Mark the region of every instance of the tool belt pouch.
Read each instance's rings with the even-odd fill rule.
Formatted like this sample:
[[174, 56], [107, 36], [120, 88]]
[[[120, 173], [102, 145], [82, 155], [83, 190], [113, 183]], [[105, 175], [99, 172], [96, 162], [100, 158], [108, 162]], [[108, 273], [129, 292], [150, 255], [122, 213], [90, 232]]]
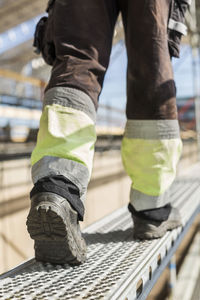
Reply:
[[168, 26], [168, 41], [170, 56], [173, 57], [179, 57], [181, 39], [183, 35], [187, 35], [187, 28], [185, 24], [185, 14], [188, 8], [191, 3], [191, 0], [172, 0], [171, 4], [170, 11]]
[[43, 58], [47, 64], [52, 65], [53, 65], [54, 62], [56, 58], [55, 51], [55, 46], [53, 40], [53, 7], [55, 0], [50, 0], [48, 3], [47, 9], [48, 17], [42, 17], [39, 21], [36, 26], [33, 45], [36, 48], [35, 51], [38, 55], [39, 54], [41, 53]]

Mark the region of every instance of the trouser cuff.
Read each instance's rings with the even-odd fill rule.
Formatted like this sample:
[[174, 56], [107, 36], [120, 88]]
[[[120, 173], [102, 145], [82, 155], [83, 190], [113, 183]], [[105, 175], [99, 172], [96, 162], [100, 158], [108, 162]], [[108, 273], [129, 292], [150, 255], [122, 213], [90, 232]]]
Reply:
[[130, 196], [130, 202], [134, 207], [137, 211], [148, 210], [162, 207], [169, 203], [170, 195], [169, 189], [161, 195], [155, 196], [148, 195], [141, 192], [132, 188], [131, 187]]

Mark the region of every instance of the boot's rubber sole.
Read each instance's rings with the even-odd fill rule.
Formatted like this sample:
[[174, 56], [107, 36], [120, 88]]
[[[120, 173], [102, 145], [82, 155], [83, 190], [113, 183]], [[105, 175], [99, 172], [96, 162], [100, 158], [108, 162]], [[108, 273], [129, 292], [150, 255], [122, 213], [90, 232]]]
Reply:
[[160, 238], [165, 235], [167, 231], [170, 231], [182, 225], [179, 221], [164, 221], [160, 226], [156, 227], [155, 225], [149, 224], [140, 224], [140, 226], [135, 226], [133, 235], [135, 239], [141, 239], [139, 240], [148, 239], [155, 239]]
[[137, 216], [132, 211], [132, 216], [134, 224], [134, 230], [133, 235], [135, 239], [142, 239], [140, 240], [147, 239], [153, 239], [160, 238], [166, 234], [167, 232], [172, 230], [182, 225], [181, 218], [181, 216], [177, 208], [173, 207], [172, 207], [167, 220], [163, 221], [159, 221], [147, 219], [142, 218]]
[[68, 202], [63, 198], [52, 193], [42, 193], [35, 196], [32, 200], [32, 205], [27, 220], [27, 228], [30, 235], [35, 242], [35, 254], [36, 260], [53, 263], [54, 264], [61, 264], [68, 263], [72, 265], [82, 264], [86, 259], [86, 245], [84, 239], [82, 238], [77, 218], [77, 213], [73, 210]]

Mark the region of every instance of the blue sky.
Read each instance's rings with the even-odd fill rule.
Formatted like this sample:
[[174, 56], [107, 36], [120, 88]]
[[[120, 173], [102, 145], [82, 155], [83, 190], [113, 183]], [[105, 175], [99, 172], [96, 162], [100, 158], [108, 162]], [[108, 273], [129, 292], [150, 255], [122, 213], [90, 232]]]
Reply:
[[[173, 59], [173, 63], [175, 79], [177, 88], [177, 98], [184, 97], [193, 97], [197, 95], [200, 95], [200, 63], [199, 52], [197, 56], [198, 57], [193, 56], [191, 47], [188, 45], [183, 45], [181, 48], [180, 58], [178, 59]], [[193, 85], [197, 84], [198, 87], [198, 91], [196, 91], [196, 87]], [[194, 77], [194, 73], [196, 73], [195, 75]]]
[[12, 28], [9, 30], [0, 34], [0, 55], [9, 50], [33, 38], [35, 27], [37, 23], [42, 15], [40, 15], [36, 17], [18, 25], [16, 27]]

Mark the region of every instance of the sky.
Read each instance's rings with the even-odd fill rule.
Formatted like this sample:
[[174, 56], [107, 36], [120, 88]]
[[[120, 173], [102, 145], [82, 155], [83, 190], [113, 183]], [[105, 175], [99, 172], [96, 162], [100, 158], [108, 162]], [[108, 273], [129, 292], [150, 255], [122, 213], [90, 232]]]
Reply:
[[42, 15], [40, 15], [36, 17], [20, 24], [15, 27], [10, 29], [7, 31], [0, 34], [0, 55], [9, 50], [31, 39], [32, 39], [33, 35], [34, 35], [35, 27], [37, 23]]

